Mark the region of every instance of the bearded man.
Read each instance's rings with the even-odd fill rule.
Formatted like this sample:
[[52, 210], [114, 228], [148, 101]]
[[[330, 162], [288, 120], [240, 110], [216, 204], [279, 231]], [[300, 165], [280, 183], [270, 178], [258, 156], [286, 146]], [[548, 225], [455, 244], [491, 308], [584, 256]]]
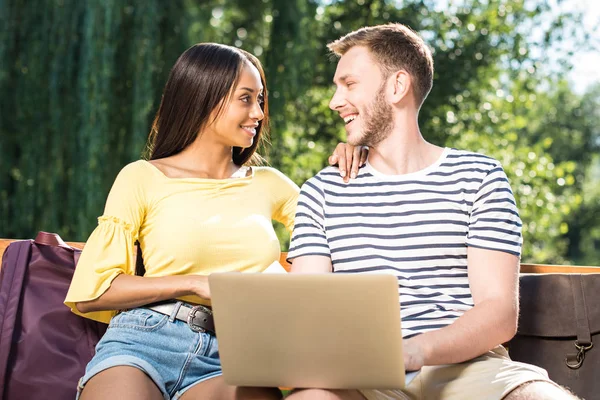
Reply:
[[294, 392], [287, 399], [426, 399], [463, 400], [570, 399], [575, 398], [549, 379], [546, 371], [535, 366], [512, 361], [503, 346], [516, 332], [518, 316], [518, 275], [522, 241], [520, 216], [506, 175], [499, 161], [482, 154], [437, 146], [426, 141], [419, 128], [418, 113], [432, 87], [434, 71], [431, 50], [415, 32], [400, 23], [361, 28], [330, 44], [329, 49], [340, 57], [334, 79], [336, 90], [329, 106], [343, 118], [349, 144], [369, 147], [368, 161], [353, 181], [347, 184], [334, 167], [326, 168], [305, 183], [301, 190], [289, 255], [293, 272], [392, 274], [397, 277], [402, 321], [405, 370], [422, 370], [404, 391], [383, 390], [339, 391], [313, 389]]

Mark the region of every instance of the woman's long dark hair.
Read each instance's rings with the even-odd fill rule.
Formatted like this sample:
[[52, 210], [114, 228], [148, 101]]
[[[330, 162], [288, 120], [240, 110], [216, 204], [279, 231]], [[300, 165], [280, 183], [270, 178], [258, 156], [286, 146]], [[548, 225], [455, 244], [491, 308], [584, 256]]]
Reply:
[[239, 80], [241, 71], [245, 62], [249, 62], [258, 69], [264, 90], [264, 102], [262, 106], [264, 117], [259, 123], [255, 139], [251, 147], [247, 148], [234, 147], [232, 157], [235, 164], [240, 166], [244, 164], [260, 164], [263, 160], [256, 152], [257, 147], [266, 140], [269, 120], [268, 113], [267, 87], [264, 72], [259, 60], [251, 54], [243, 50], [229, 46], [212, 43], [201, 43], [192, 46], [179, 57], [172, 69], [164, 89], [163, 95], [149, 135], [145, 153], [147, 159], [159, 159], [177, 154], [191, 144], [210, 121], [211, 114], [216, 110], [215, 119], [222, 114]]

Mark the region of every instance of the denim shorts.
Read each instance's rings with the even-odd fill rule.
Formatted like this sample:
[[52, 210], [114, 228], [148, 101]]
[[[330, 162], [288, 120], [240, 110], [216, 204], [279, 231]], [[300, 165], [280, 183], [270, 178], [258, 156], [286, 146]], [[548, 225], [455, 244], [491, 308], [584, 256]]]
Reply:
[[96, 353], [86, 368], [85, 375], [79, 380], [77, 400], [87, 381], [102, 371], [115, 366], [133, 366], [143, 371], [151, 378], [161, 391], [165, 400], [177, 399], [193, 385], [222, 374], [216, 338], [211, 334], [192, 331], [186, 322], [174, 319], [178, 307], [175, 307], [172, 317], [144, 308], [138, 308], [119, 313], [111, 320], [107, 331], [96, 346]]

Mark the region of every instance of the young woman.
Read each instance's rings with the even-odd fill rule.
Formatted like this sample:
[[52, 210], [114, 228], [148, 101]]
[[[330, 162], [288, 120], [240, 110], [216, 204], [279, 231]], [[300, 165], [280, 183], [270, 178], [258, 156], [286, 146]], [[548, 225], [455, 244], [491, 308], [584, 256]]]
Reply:
[[[279, 258], [279, 243], [271, 224], [273, 218], [291, 230], [299, 189], [293, 182], [273, 168], [254, 166], [260, 158], [255, 152], [264, 135], [269, 120], [265, 78], [260, 62], [252, 55], [240, 49], [216, 44], [196, 44], [182, 54], [171, 71], [148, 142], [149, 161], [141, 160], [129, 164], [119, 173], [108, 197], [104, 213], [85, 246], [65, 302], [75, 313], [110, 324], [80, 382], [78, 396], [82, 399], [274, 399], [282, 397], [276, 388], [240, 388], [228, 386], [223, 382], [210, 305], [209, 273], [231, 271], [260, 272]], [[342, 144], [329, 162], [338, 160], [349, 173], [352, 155], [359, 152]], [[143, 277], [135, 274], [136, 256], [133, 246], [137, 241], [142, 251], [146, 271]], [[354, 168], [360, 157], [354, 156]]]

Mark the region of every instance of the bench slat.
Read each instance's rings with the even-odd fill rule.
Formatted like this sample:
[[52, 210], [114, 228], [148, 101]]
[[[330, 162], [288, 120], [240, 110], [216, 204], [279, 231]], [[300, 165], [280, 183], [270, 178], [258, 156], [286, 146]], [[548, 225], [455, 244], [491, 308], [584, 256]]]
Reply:
[[600, 273], [600, 267], [590, 266], [561, 265], [532, 264], [523, 263], [520, 266], [520, 272], [523, 273], [582, 273], [580, 274], [589, 273]]

